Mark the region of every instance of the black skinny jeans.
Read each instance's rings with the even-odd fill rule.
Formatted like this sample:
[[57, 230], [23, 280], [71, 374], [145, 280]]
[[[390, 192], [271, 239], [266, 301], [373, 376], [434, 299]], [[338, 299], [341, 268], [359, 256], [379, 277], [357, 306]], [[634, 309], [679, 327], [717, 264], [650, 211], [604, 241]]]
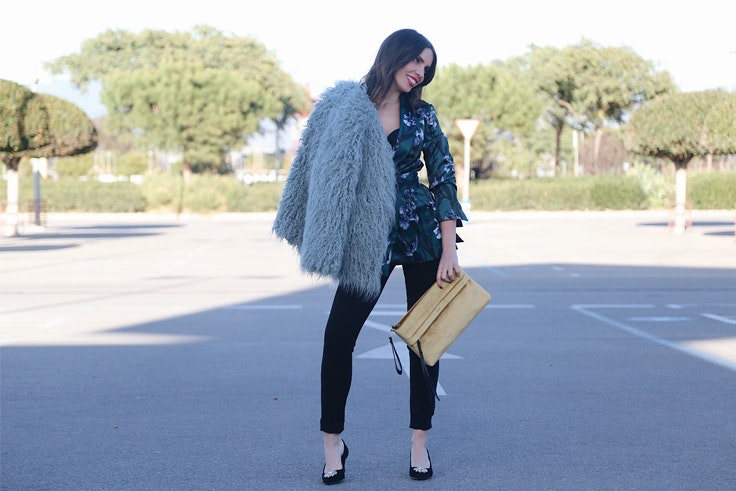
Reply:
[[[325, 330], [321, 374], [321, 411], [320, 430], [327, 433], [342, 433], [344, 429], [346, 403], [352, 380], [352, 355], [360, 331], [379, 298], [367, 301], [338, 286]], [[435, 407], [434, 395], [430, 392], [424, 377], [420, 358], [409, 349], [410, 363], [410, 429], [430, 430]], [[440, 260], [434, 260], [424, 263], [403, 265], [408, 310], [435, 281]], [[439, 361], [434, 367], [427, 367], [433, 384], [436, 389], [439, 372]], [[382, 278], [381, 291], [388, 280], [387, 276]]]

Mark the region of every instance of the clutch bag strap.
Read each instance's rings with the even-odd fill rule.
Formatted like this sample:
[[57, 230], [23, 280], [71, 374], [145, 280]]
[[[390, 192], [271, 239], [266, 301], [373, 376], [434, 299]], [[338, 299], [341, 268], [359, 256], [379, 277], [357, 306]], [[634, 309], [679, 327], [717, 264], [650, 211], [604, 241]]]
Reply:
[[430, 375], [427, 366], [425, 362], [424, 356], [421, 345], [421, 341], [417, 340], [417, 346], [418, 350], [424, 377], [426, 383], [429, 391], [430, 398], [432, 394], [439, 402], [440, 399], [437, 394], [435, 386], [432, 383]]
[[389, 335], [389, 340], [391, 347], [392, 350], [395, 367], [395, 369], [398, 375], [401, 375], [403, 372], [403, 367], [401, 361], [399, 357], [396, 349], [391, 335]]
[[[432, 382], [424, 357], [423, 351], [421, 345], [421, 341], [417, 340], [416, 344], [418, 349], [424, 378], [431, 396], [432, 394], [439, 401], [440, 399]], [[402, 375], [403, 371], [403, 366], [394, 344], [393, 337], [389, 334], [389, 340], [391, 347], [396, 371], [398, 375]]]

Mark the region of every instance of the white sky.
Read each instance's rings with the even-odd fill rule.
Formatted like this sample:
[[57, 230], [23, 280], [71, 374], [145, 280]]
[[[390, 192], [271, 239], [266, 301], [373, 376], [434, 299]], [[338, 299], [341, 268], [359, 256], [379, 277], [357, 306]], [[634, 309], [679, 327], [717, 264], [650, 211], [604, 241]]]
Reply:
[[682, 91], [693, 91], [717, 88], [736, 90], [736, 37], [734, 30], [736, 3], [728, 0], [706, 0], [678, 3], [649, 0], [615, 0], [609, 3], [571, 0], [546, 1], [513, 0], [502, 2], [475, 0], [435, 0], [413, 1], [377, 0], [362, 2], [331, 0], [209, 0], [200, 2], [141, 0], [110, 2], [95, 0], [39, 0], [28, 2], [7, 0], [0, 13], [0, 77], [29, 86], [40, 75], [42, 85], [53, 82], [42, 68], [42, 62], [79, 51], [84, 40], [94, 37], [108, 29], [124, 29], [137, 33], [145, 28], [186, 31], [198, 24], [208, 24], [226, 33], [257, 38], [281, 61], [281, 65], [297, 82], [308, 84], [315, 94], [337, 79], [358, 79], [369, 69], [381, 40], [398, 28], [411, 27], [426, 35], [437, 49], [440, 66], [450, 63], [464, 65], [485, 64], [525, 53], [530, 44], [562, 47], [587, 38], [602, 46], [629, 47], [642, 57], [655, 63], [658, 69], [669, 71]]

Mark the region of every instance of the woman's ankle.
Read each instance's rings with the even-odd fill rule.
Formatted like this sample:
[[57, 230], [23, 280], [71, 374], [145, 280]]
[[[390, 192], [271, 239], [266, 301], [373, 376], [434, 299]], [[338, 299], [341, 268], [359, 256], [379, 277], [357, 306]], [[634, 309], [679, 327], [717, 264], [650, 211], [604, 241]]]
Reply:
[[323, 432], [323, 437], [325, 448], [338, 446], [341, 442], [341, 435], [333, 433], [327, 433]]
[[414, 430], [411, 440], [411, 446], [412, 450], [411, 455], [411, 467], [429, 467], [428, 446], [428, 438], [427, 431], [423, 430]]
[[342, 443], [341, 434], [332, 434], [323, 432], [325, 463], [325, 467], [326, 471], [331, 471], [343, 468], [342, 467], [341, 460], [342, 449], [341, 451]]
[[428, 432], [425, 430], [418, 430], [414, 429], [412, 434], [411, 441], [412, 445], [422, 445], [427, 446], [428, 438]]

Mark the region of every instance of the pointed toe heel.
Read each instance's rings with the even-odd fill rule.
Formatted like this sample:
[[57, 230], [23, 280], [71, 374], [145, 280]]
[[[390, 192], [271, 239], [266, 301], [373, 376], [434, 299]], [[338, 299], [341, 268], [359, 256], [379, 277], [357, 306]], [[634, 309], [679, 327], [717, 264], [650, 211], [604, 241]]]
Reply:
[[326, 472], [326, 467], [327, 466], [323, 467], [322, 478], [322, 482], [327, 485], [331, 485], [336, 484], [342, 482], [345, 478], [345, 465], [349, 452], [348, 448], [343, 439], [343, 451], [341, 457], [342, 468], [340, 469]]
[[430, 479], [433, 475], [431, 460], [428, 449], [427, 451], [427, 455], [429, 462], [429, 467], [412, 466], [410, 461], [409, 475], [411, 479], [418, 480], [426, 480]]

